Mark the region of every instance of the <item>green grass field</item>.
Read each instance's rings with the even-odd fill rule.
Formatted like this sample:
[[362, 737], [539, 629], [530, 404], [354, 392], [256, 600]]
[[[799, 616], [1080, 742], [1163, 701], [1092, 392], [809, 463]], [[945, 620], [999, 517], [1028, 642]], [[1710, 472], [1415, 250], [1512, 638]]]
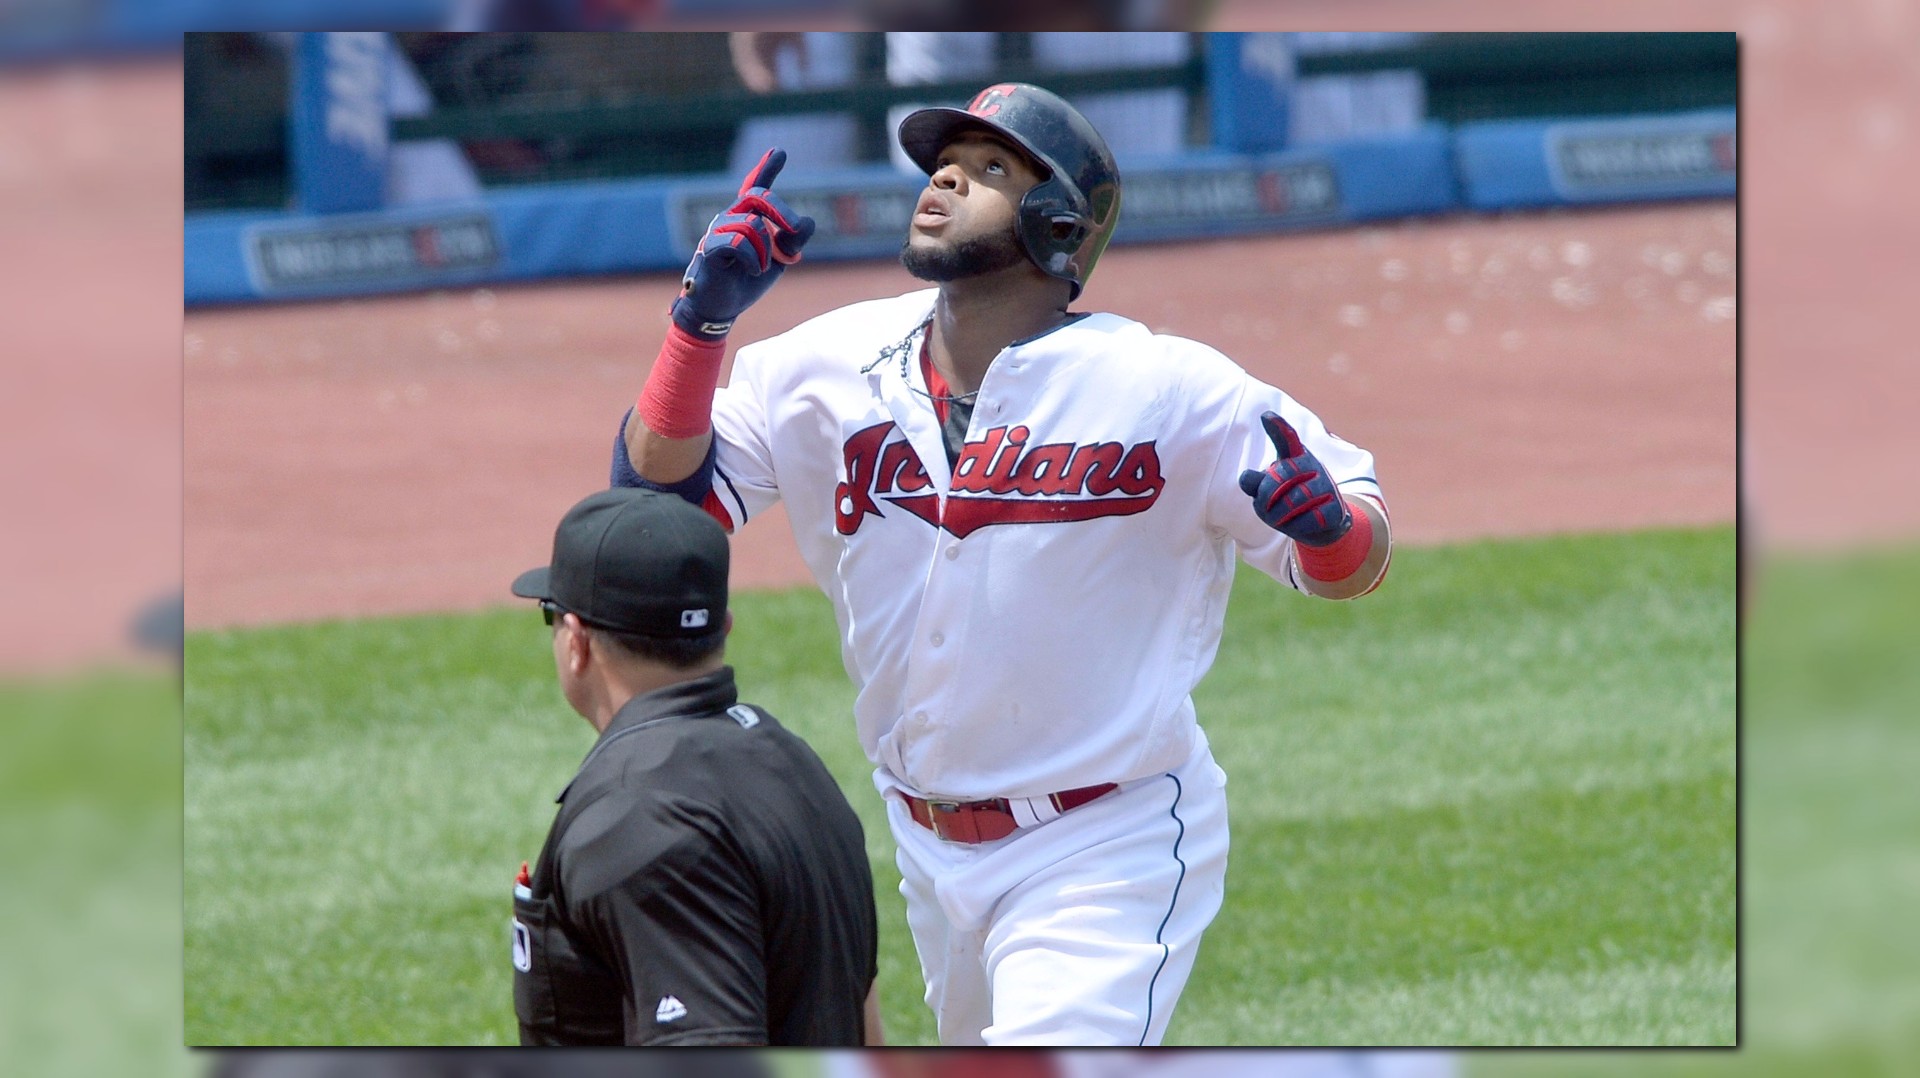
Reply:
[[9, 927], [0, 961], [0, 1056], [7, 1073], [46, 1075], [150, 1075], [156, 1078], [192, 1073], [177, 1046], [180, 1037], [179, 850], [180, 757], [178, 688], [171, 675], [149, 670], [98, 670], [53, 681], [0, 682], [0, 860], [16, 877], [0, 902], [0, 916]]
[[[1226, 905], [1207, 938], [1168, 1040], [1185, 1044], [1731, 1044], [1735, 1036], [1735, 816], [1734, 535], [1727, 528], [1403, 549], [1383, 591], [1355, 605], [1311, 601], [1243, 568], [1219, 658], [1195, 700], [1229, 781], [1234, 838]], [[496, 1043], [513, 1041], [506, 921], [511, 875], [540, 846], [559, 791], [594, 737], [555, 689], [547, 634], [532, 609], [191, 635], [186, 646], [185, 1019], [188, 1044]], [[881, 996], [895, 1043], [932, 1043], [880, 806], [850, 727], [851, 696], [826, 600], [809, 590], [739, 595], [731, 654], [748, 699], [765, 705], [817, 746], [866, 820], [882, 915]]]

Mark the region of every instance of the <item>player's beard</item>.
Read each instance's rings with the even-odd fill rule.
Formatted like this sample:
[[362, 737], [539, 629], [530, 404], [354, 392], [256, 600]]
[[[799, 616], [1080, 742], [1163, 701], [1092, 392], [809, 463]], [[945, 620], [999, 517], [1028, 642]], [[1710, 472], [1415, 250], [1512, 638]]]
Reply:
[[914, 246], [910, 235], [900, 251], [900, 262], [915, 278], [937, 282], [954, 281], [996, 272], [1021, 264], [1027, 258], [1012, 229], [997, 234], [975, 237], [950, 246]]

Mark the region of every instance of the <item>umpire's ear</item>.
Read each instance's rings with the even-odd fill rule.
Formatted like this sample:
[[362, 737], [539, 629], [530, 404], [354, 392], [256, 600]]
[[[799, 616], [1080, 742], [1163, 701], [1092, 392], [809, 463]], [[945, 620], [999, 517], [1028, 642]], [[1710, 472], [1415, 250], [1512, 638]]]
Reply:
[[592, 635], [581, 622], [577, 615], [570, 612], [564, 615], [566, 638], [563, 651], [559, 657], [569, 674], [578, 677], [584, 673], [594, 653]]
[[731, 610], [725, 613], [723, 621], [723, 636], [730, 635], [732, 629], [734, 624], [734, 619]]

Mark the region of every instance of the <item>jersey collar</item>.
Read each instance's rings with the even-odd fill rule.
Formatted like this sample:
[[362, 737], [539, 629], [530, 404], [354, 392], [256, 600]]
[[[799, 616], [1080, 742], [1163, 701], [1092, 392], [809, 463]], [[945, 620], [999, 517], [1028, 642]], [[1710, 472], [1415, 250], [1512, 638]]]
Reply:
[[1048, 328], [1028, 337], [1013, 341], [1006, 347], [1017, 348], [1038, 341], [1051, 334], [1070, 326], [1074, 325], [1090, 316], [1090, 312], [1067, 312], [1065, 319]]
[[[638, 695], [617, 711], [580, 765], [580, 772], [610, 743], [620, 737], [663, 720], [678, 718], [689, 718], [721, 713], [738, 702], [738, 694], [732, 667], [724, 666], [715, 672]], [[563, 801], [568, 790], [563, 790], [556, 800]]]
[[636, 696], [621, 708], [609, 722], [601, 740], [622, 729], [664, 718], [690, 716], [722, 711], [739, 701], [733, 670], [730, 666], [723, 666], [712, 673], [670, 685]]

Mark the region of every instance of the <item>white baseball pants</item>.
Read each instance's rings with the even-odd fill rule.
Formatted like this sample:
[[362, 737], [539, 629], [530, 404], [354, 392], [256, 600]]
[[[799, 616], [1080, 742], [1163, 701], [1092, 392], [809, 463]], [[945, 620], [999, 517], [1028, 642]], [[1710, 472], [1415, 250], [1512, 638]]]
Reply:
[[1225, 779], [1201, 734], [1189, 759], [1175, 771], [1124, 783], [1118, 790], [1038, 826], [1022, 828], [1003, 840], [975, 845], [947, 842], [913, 821], [899, 797], [887, 798], [908, 915], [942, 1045], [1105, 1046], [1158, 1045], [1193, 965], [1201, 935], [1222, 904], [1228, 844]]

